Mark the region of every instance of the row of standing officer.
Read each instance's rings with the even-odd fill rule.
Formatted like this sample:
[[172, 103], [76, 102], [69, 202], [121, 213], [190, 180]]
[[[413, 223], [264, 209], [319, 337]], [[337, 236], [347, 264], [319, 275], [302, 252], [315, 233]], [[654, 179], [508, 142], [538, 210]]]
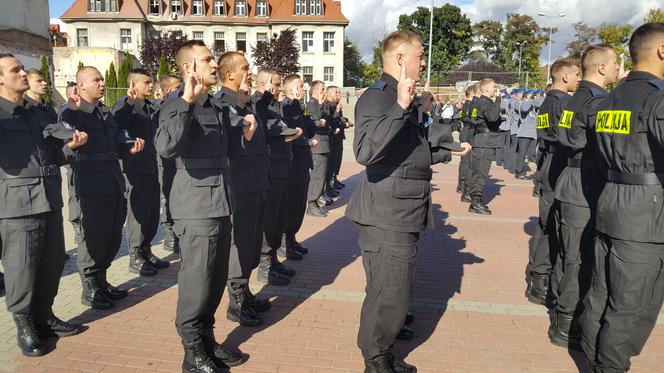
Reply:
[[536, 126], [536, 120], [539, 109], [544, 99], [544, 90], [534, 90], [526, 91], [523, 89], [517, 89], [508, 94], [503, 102], [501, 109], [505, 111], [506, 120], [502, 126], [505, 130], [505, 142], [502, 159], [497, 159], [497, 165], [501, 165], [517, 178], [523, 180], [530, 179], [526, 174], [528, 170], [526, 163], [527, 159], [534, 160], [537, 139]]

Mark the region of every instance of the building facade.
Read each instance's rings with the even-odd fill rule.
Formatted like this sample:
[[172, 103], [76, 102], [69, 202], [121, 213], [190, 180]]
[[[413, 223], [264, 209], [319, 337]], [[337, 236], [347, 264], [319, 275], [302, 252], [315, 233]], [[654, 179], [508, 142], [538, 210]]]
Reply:
[[52, 53], [49, 32], [49, 13], [48, 0], [26, 0], [16, 1], [2, 0], [0, 4], [0, 52], [14, 54], [28, 68], [41, 68], [41, 57], [45, 55], [50, 62]]
[[323, 80], [329, 84], [343, 85], [343, 61], [344, 31], [349, 22], [341, 11], [340, 1], [324, 0], [77, 0], [61, 17], [62, 21], [68, 24], [68, 47], [91, 48], [110, 48], [126, 52], [138, 57], [142, 43], [152, 34], [180, 30], [191, 39], [200, 39], [212, 48], [224, 51], [243, 51], [252, 62], [252, 47], [287, 28], [296, 28], [300, 51], [301, 74], [306, 81]]

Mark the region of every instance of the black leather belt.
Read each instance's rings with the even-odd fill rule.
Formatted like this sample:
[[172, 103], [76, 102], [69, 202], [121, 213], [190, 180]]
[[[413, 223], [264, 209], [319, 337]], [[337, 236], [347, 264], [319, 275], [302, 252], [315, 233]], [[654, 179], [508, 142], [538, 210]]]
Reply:
[[567, 166], [569, 167], [576, 168], [581, 168], [592, 167], [595, 165], [593, 161], [589, 159], [568, 158], [567, 162]]
[[16, 169], [4, 170], [0, 169], [0, 179], [8, 179], [31, 178], [41, 177], [58, 176], [59, 174], [59, 166], [55, 165], [47, 165], [49, 166], [37, 167], [33, 167], [20, 169]]
[[175, 159], [175, 168], [182, 169], [224, 169], [229, 167], [229, 157], [224, 157], [222, 158], [179, 158]]
[[623, 173], [616, 171], [612, 170], [608, 170], [607, 177], [608, 181], [618, 184], [637, 185], [661, 185], [664, 178], [664, 174], [652, 173], [644, 173], [640, 174], [630, 173]]
[[417, 169], [413, 169], [406, 167], [387, 165], [377, 164], [366, 166], [366, 173], [375, 175], [384, 176], [391, 176], [399, 178], [407, 179], [426, 180], [431, 180], [432, 176], [432, 172], [431, 169], [423, 170]]
[[73, 157], [77, 161], [112, 161], [119, 160], [118, 153], [112, 152], [106, 153], [78, 153]]
[[270, 155], [270, 159], [281, 160], [292, 160], [293, 158], [293, 154], [289, 152], [290, 153], [271, 153]]

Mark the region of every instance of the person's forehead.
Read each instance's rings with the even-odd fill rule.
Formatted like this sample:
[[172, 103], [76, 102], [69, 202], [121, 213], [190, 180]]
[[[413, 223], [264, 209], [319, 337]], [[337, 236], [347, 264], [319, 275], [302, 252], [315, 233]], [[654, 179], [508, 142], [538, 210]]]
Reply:
[[17, 58], [13, 57], [6, 57], [4, 58], [0, 58], [0, 66], [1, 66], [6, 69], [12, 69], [18, 66], [23, 67], [22, 63]]

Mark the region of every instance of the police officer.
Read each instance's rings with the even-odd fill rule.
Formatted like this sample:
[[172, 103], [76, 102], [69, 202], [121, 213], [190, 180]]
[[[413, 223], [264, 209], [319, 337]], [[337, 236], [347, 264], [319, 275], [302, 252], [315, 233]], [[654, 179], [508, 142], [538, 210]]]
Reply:
[[327, 211], [318, 199], [324, 195], [324, 188], [330, 151], [330, 145], [329, 138], [331, 129], [329, 124], [323, 116], [322, 103], [324, 97], [325, 87], [324, 83], [320, 81], [314, 81], [311, 86], [312, 95], [306, 107], [306, 113], [316, 124], [316, 128], [314, 138], [318, 141], [318, 145], [312, 149], [313, 162], [314, 166], [311, 175], [308, 192], [307, 215], [318, 217], [323, 217], [327, 216]]
[[339, 112], [339, 118], [341, 122], [340, 128], [340, 132], [335, 135], [338, 140], [335, 144], [334, 150], [336, 154], [332, 168], [332, 180], [330, 185], [333, 189], [340, 190], [345, 188], [345, 184], [339, 181], [338, 178], [343, 158], [343, 143], [346, 138], [345, 135], [345, 130], [351, 127], [351, 123], [349, 122], [348, 118], [344, 117], [343, 110], [343, 105], [341, 101], [341, 89], [336, 86], [336, 93], [334, 101], [336, 101]]
[[[164, 104], [159, 117], [160, 123], [155, 140], [156, 148], [160, 156], [174, 161], [176, 169], [169, 201], [174, 224], [174, 230], [179, 239], [182, 261], [178, 278], [178, 301], [176, 311], [176, 328], [184, 346], [183, 372], [220, 372], [227, 367], [242, 364], [246, 359], [245, 355], [216, 343], [213, 331], [215, 321], [214, 314], [220, 303], [227, 280], [231, 234], [231, 225], [229, 195], [227, 190], [229, 139], [224, 111], [206, 91], [218, 82], [218, 66], [209, 50], [202, 41], [192, 40], [181, 43], [176, 52], [176, 63], [183, 76], [184, 85], [180, 97], [170, 98]], [[251, 141], [257, 128], [255, 120], [247, 119], [240, 127], [245, 140]]]
[[[382, 42], [383, 50], [384, 72], [380, 80], [375, 83], [361, 96], [356, 108], [356, 131], [354, 141], [354, 152], [359, 163], [366, 165], [366, 172], [350, 200], [346, 215], [357, 224], [359, 235], [358, 240], [367, 277], [366, 296], [361, 311], [358, 344], [365, 359], [365, 372], [415, 372], [416, 368], [392, 356], [391, 347], [404, 322], [408, 308], [410, 287], [416, 259], [416, 246], [420, 232], [432, 224], [430, 193], [431, 165], [437, 162], [445, 162], [451, 159], [451, 151], [440, 147], [432, 153], [425, 135], [426, 112], [430, 111], [433, 98], [431, 92], [426, 92], [423, 98], [415, 100], [416, 83], [425, 64], [423, 48], [417, 34], [407, 31], [395, 31]], [[469, 146], [464, 145], [464, 150], [456, 154], [467, 154]]]
[[556, 184], [555, 197], [560, 207], [560, 244], [555, 266], [557, 297], [554, 317], [549, 330], [549, 337], [552, 343], [562, 347], [580, 349], [580, 329], [578, 325], [578, 318], [582, 311], [581, 302], [589, 287], [592, 270], [594, 231], [594, 210], [597, 197], [603, 186], [603, 176], [595, 163], [596, 153], [595, 135], [588, 123], [594, 121], [598, 104], [607, 94], [605, 87], [618, 79], [619, 67], [614, 49], [608, 46], [592, 46], [585, 51], [581, 60], [583, 79], [565, 109], [558, 125], [558, 139], [561, 150], [567, 159], [567, 166], [561, 174]]
[[529, 262], [527, 270], [531, 276], [526, 292], [527, 298], [533, 303], [543, 305], [547, 303], [547, 294], [549, 287], [549, 278], [553, 268], [558, 249], [557, 229], [558, 225], [558, 218], [557, 207], [554, 203], [554, 188], [559, 175], [566, 166], [566, 160], [558, 148], [557, 124], [560, 120], [561, 116], [571, 97], [568, 93], [576, 90], [580, 80], [580, 69], [578, 63], [571, 59], [558, 59], [551, 67], [552, 85], [540, 108], [537, 120], [537, 132], [541, 154], [538, 163], [539, 209], [539, 221], [529, 253]]
[[157, 232], [160, 214], [160, 189], [157, 172], [157, 157], [154, 145], [154, 137], [158, 123], [158, 118], [154, 118], [155, 109], [152, 103], [148, 98], [153, 92], [153, 82], [148, 71], [141, 68], [130, 70], [128, 78], [128, 85], [127, 96], [120, 98], [115, 104], [112, 111], [116, 120], [122, 129], [126, 130], [131, 138], [138, 137], [145, 141], [145, 147], [143, 151], [137, 154], [128, 156], [121, 162], [127, 190], [125, 196], [127, 200], [127, 226], [126, 233], [129, 255], [129, 271], [143, 276], [152, 276], [157, 274], [158, 270], [169, 267], [169, 262], [162, 260], [152, 253], [151, 242]]
[[317, 146], [318, 142], [314, 137], [316, 127], [314, 122], [304, 115], [302, 110], [301, 101], [304, 95], [303, 80], [295, 74], [284, 77], [283, 86], [287, 97], [281, 102], [283, 118], [290, 129], [299, 129], [303, 134], [292, 142], [292, 151], [293, 155], [288, 197], [288, 215], [286, 219], [284, 238], [282, 242], [282, 247], [294, 250], [302, 254], [307, 254], [308, 250], [297, 241], [296, 236], [302, 225], [307, 205], [307, 194], [310, 178], [310, 171], [313, 167], [311, 148]]
[[76, 195], [81, 211], [81, 222], [82, 240], [78, 247], [77, 263], [83, 287], [81, 303], [96, 309], [109, 309], [114, 307], [114, 300], [125, 298], [128, 294], [126, 290], [117, 288], [109, 284], [106, 278], [106, 273], [119, 249], [122, 238], [122, 230], [126, 216], [125, 184], [118, 159], [141, 152], [145, 142], [139, 138], [132, 139], [121, 129], [108, 108], [100, 102], [104, 94], [104, 82], [100, 72], [96, 68], [88, 66], [80, 69], [77, 73], [77, 91], [69, 98], [68, 107], [60, 116], [63, 123], [88, 134], [88, 141], [86, 145], [76, 149], [70, 160], [73, 176]]
[[[74, 236], [76, 245], [79, 245], [82, 239], [80, 224], [80, 207], [76, 195], [72, 168], [68, 163], [65, 167], [67, 175], [68, 199], [67, 203], [68, 213], [68, 219], [74, 230]], [[66, 92], [65, 96], [68, 98], [72, 95], [77, 86], [76, 82], [68, 82], [65, 92]], [[65, 101], [59, 109], [59, 116], [68, 107]]]
[[510, 131], [509, 110], [508, 110], [511, 100], [505, 89], [500, 89], [501, 98], [500, 105], [501, 119], [501, 123], [499, 127], [501, 134], [502, 143], [500, 148], [497, 148], [496, 153], [496, 165], [500, 166], [504, 166], [505, 163], [513, 163], [516, 154], [510, 151], [510, 144], [511, 140]]
[[640, 353], [655, 325], [664, 299], [664, 206], [664, 168], [662, 164], [664, 144], [664, 58], [664, 23], [648, 23], [637, 28], [631, 36], [629, 47], [633, 68], [625, 80], [599, 104], [594, 128], [598, 145], [599, 168], [606, 171], [607, 182], [600, 194], [597, 204], [596, 228], [599, 234], [595, 242], [595, 262], [591, 287], [584, 301], [585, 310], [581, 319], [583, 332], [583, 347], [592, 372], [624, 372], [630, 369], [630, 358]]
[[[475, 98], [475, 85], [469, 85], [465, 91], [466, 99], [462, 106], [460, 119], [461, 123], [461, 128], [459, 132], [459, 141], [472, 144], [473, 130], [471, 118], [472, 108]], [[458, 182], [456, 192], [462, 194], [461, 201], [464, 202], [470, 202], [470, 198], [467, 192], [466, 186], [470, 184], [470, 179], [468, 176], [470, 168], [470, 156], [466, 156], [461, 158], [458, 171]]]
[[527, 154], [531, 146], [532, 142], [536, 141], [537, 135], [537, 111], [542, 102], [532, 97], [527, 97], [522, 94], [522, 98], [516, 106], [516, 114], [518, 117], [517, 144], [517, 154], [514, 166], [510, 171], [514, 174], [516, 179], [526, 180], [530, 178], [526, 175], [527, 169], [526, 160]]
[[44, 98], [48, 93], [48, 84], [40, 70], [32, 69], [27, 69], [27, 75], [30, 88], [25, 94], [24, 98], [28, 105], [35, 106], [46, 114], [49, 121], [49, 123], [57, 123], [58, 115], [55, 111], [52, 106], [45, 102]]
[[10, 54], [0, 54], [0, 191], [0, 240], [4, 248], [2, 258], [8, 292], [5, 297], [7, 311], [11, 312], [17, 328], [17, 343], [22, 353], [27, 356], [41, 356], [48, 352], [41, 339], [45, 337], [65, 337], [81, 332], [80, 326], [64, 322], [53, 314], [52, 307], [64, 266], [65, 254], [62, 210], [61, 179], [59, 167], [65, 159], [64, 153], [85, 145], [88, 136], [84, 133], [78, 132], [66, 134], [65, 140], [71, 140], [63, 147], [63, 137], [54, 135], [59, 126], [48, 125], [52, 118], [33, 105], [26, 105], [23, 96], [29, 88], [28, 78], [21, 62]]
[[501, 134], [499, 130], [500, 122], [500, 97], [496, 98], [496, 83], [491, 79], [483, 79], [480, 83], [480, 87], [481, 97], [476, 101], [476, 106], [473, 110], [475, 114], [473, 145], [474, 147], [472, 155], [472, 174], [469, 187], [469, 194], [471, 198], [471, 205], [467, 211], [480, 214], [492, 214], [491, 210], [487, 207], [483, 200], [482, 193], [488, 177], [491, 164], [495, 157], [496, 148], [501, 147]]
[[343, 138], [341, 137], [342, 133], [341, 131], [345, 128], [346, 124], [343, 119], [341, 112], [342, 107], [337, 94], [338, 90], [338, 86], [328, 86], [325, 91], [325, 98], [322, 104], [322, 111], [326, 120], [329, 124], [331, 129], [330, 138], [330, 155], [328, 160], [328, 164], [326, 176], [325, 191], [325, 195], [330, 198], [337, 198], [340, 194], [335, 187], [334, 180], [336, 164], [341, 155]]

